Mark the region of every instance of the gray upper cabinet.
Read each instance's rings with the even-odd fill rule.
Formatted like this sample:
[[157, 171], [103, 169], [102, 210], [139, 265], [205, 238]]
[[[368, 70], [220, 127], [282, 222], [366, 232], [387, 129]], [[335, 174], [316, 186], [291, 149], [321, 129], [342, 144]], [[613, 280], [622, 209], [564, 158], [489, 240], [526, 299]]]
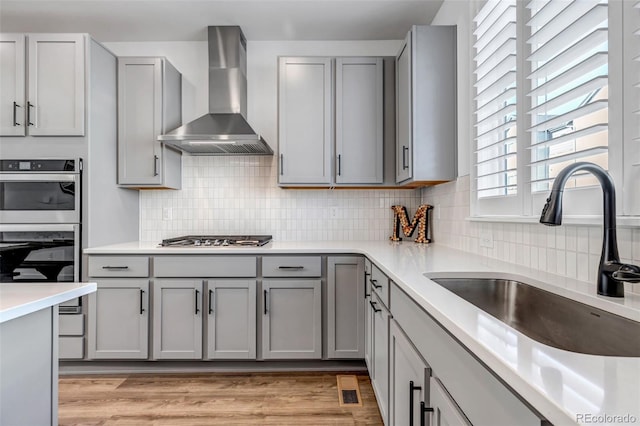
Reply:
[[83, 136], [85, 132], [85, 80], [86, 36], [82, 34], [1, 34], [0, 38], [0, 122], [0, 136]]
[[97, 292], [89, 295], [88, 318], [89, 323], [88, 338], [88, 355], [90, 359], [146, 359], [148, 355], [149, 288], [149, 279], [113, 278], [97, 279]]
[[321, 281], [312, 279], [284, 279], [280, 280], [264, 279], [262, 285], [262, 354], [264, 359], [322, 359], [322, 346]]
[[205, 357], [209, 359], [256, 359], [256, 280], [217, 279], [215, 280], [208, 280], [206, 304], [207, 319], [205, 323], [206, 330], [205, 335], [207, 339], [207, 353]]
[[335, 183], [340, 184], [381, 184], [383, 180], [383, 58], [336, 58], [336, 99], [335, 106], [336, 128], [335, 134], [336, 160]]
[[319, 57], [315, 58], [307, 57], [302, 58], [282, 57], [279, 61], [279, 120], [278, 125], [279, 139], [279, 184], [330, 184], [332, 180], [331, 172], [332, 132], [333, 127], [332, 112], [333, 97], [332, 80], [332, 58]]
[[455, 179], [457, 172], [456, 146], [457, 142], [456, 125], [456, 28], [451, 26], [412, 26], [396, 58], [396, 180], [399, 184], [416, 186], [439, 183]]
[[153, 284], [153, 359], [200, 359], [202, 355], [202, 314], [203, 304], [202, 296], [203, 284], [201, 280], [184, 280], [156, 279]]
[[327, 313], [327, 358], [332, 359], [344, 359], [348, 358], [363, 359], [365, 354], [364, 345], [364, 324], [365, 320], [364, 305], [364, 258], [356, 256], [342, 256], [338, 257], [329, 257], [327, 267], [327, 288], [328, 292], [327, 299], [328, 306]]
[[157, 141], [159, 135], [182, 125], [181, 106], [181, 75], [166, 58], [142, 57], [119, 57], [118, 62], [118, 184], [134, 188], [158, 188], [181, 189], [181, 153]]
[[383, 99], [384, 85], [384, 66], [382, 58], [360, 57], [339, 58], [317, 57], [282, 57], [279, 64], [279, 180], [280, 186], [326, 186], [381, 185], [384, 179], [383, 135], [384, 111]]

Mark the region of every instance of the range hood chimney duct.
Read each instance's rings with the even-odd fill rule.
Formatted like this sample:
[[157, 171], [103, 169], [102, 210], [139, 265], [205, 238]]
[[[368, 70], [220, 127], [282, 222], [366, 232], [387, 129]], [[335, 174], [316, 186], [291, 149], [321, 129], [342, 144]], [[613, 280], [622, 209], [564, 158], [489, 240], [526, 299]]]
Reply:
[[209, 26], [208, 31], [209, 82], [209, 113], [176, 129], [158, 137], [161, 142], [194, 155], [272, 155], [273, 151], [261, 136], [257, 134], [246, 121], [247, 112], [246, 39], [239, 26]]

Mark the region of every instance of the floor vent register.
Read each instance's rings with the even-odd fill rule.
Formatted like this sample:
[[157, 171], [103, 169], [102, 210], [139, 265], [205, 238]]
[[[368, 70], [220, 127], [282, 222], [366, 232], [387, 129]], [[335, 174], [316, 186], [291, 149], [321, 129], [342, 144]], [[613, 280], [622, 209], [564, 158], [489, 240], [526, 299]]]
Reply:
[[337, 375], [337, 382], [339, 401], [339, 405], [342, 407], [347, 407], [362, 406], [362, 402], [357, 377], [354, 375]]

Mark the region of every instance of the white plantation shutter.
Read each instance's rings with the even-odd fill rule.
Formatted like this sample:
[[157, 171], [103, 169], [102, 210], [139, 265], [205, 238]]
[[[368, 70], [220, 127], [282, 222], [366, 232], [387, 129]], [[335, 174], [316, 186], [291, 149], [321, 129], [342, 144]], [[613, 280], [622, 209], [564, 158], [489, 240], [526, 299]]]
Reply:
[[517, 194], [516, 88], [516, 0], [488, 0], [475, 17], [474, 45], [475, 51], [474, 64], [475, 82], [475, 170], [477, 194], [478, 199], [513, 195]]
[[[529, 2], [531, 17], [527, 24], [530, 36], [527, 41], [530, 47], [530, 53], [527, 59], [531, 65], [529, 98], [531, 127], [527, 129], [530, 133], [531, 193], [549, 190], [557, 173], [569, 164], [579, 161], [591, 161], [608, 169], [608, 6], [605, 0], [582, 0], [566, 1], [550, 0]], [[566, 187], [579, 187], [588, 186], [598, 183], [592, 175], [576, 174]]]
[[623, 13], [624, 17], [623, 26], [624, 76], [623, 83], [624, 113], [624, 132], [625, 174], [624, 179], [627, 184], [623, 193], [624, 201], [624, 213], [640, 215], [640, 1], [635, 0], [625, 3]]

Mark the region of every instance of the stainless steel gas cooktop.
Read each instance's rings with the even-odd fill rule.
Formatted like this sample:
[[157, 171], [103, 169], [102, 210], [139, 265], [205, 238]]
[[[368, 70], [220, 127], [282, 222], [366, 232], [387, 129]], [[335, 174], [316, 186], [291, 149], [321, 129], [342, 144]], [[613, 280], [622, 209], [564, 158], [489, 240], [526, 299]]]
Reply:
[[272, 235], [246, 236], [238, 236], [220, 235], [200, 236], [196, 235], [194, 236], [185, 236], [162, 240], [160, 246], [165, 247], [226, 247], [230, 246], [241, 247], [252, 247], [263, 246], [272, 240]]

